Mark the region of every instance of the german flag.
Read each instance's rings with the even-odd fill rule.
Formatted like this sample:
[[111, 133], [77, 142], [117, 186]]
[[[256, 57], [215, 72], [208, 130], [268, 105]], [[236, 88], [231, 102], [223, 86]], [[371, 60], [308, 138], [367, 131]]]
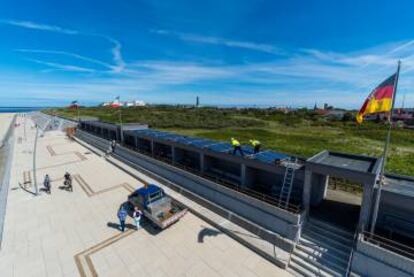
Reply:
[[365, 101], [363, 105], [357, 115], [356, 119], [359, 124], [363, 122], [363, 119], [365, 115], [383, 112], [387, 112], [391, 111], [396, 82], [396, 78], [398, 78], [398, 73], [395, 73], [384, 81], [372, 91]]

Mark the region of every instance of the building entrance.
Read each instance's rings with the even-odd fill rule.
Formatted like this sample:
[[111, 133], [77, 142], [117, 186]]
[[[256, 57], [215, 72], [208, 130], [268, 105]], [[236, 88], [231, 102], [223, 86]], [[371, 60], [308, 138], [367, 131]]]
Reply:
[[350, 182], [345, 179], [336, 177], [328, 177], [323, 197], [317, 202], [311, 203], [309, 214], [312, 217], [341, 227], [350, 231], [354, 231], [358, 224], [360, 214], [363, 190], [363, 186], [361, 184]]

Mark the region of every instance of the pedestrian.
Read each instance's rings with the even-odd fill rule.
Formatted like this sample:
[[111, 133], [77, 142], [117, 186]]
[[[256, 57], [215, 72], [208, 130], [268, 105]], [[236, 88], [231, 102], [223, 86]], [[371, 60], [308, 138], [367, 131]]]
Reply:
[[261, 142], [255, 139], [251, 139], [253, 140], [250, 140], [250, 142], [254, 149], [254, 154], [258, 154], [256, 153], [260, 152], [261, 144]]
[[120, 208], [117, 215], [120, 222], [120, 229], [123, 233], [125, 230], [125, 221], [127, 217], [128, 214], [123, 204]]
[[72, 178], [69, 172], [66, 172], [64, 176], [64, 183], [65, 189], [72, 192], [73, 191], [72, 182]]
[[114, 140], [112, 140], [111, 145], [111, 150], [113, 154], [115, 151], [116, 145], [116, 141]]
[[234, 138], [231, 138], [231, 143], [233, 147], [233, 155], [235, 155], [237, 151], [241, 154], [240, 155], [244, 157], [244, 154], [241, 148], [241, 145], [239, 141]]
[[136, 230], [139, 230], [140, 226], [140, 222], [142, 215], [142, 211], [137, 207], [134, 208], [133, 217], [135, 222], [136, 228]]
[[44, 183], [43, 181], [45, 191], [49, 194], [51, 194], [51, 191], [50, 178], [48, 174], [46, 174], [44, 179]]

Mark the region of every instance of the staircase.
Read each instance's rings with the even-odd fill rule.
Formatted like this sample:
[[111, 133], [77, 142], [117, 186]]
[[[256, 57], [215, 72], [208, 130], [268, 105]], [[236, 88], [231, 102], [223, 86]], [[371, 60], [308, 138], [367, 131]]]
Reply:
[[325, 222], [310, 218], [303, 229], [301, 237], [292, 254], [289, 269], [295, 276], [345, 276], [353, 243], [353, 234], [349, 231], [342, 229], [342, 228]]

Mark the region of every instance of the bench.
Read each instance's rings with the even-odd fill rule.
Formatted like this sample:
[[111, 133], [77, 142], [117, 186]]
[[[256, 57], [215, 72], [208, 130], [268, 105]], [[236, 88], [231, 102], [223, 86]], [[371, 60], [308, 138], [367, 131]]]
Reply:
[[27, 184], [31, 184], [32, 183], [31, 176], [31, 172], [29, 171], [24, 171], [23, 174], [23, 183], [25, 188], [27, 188]]

